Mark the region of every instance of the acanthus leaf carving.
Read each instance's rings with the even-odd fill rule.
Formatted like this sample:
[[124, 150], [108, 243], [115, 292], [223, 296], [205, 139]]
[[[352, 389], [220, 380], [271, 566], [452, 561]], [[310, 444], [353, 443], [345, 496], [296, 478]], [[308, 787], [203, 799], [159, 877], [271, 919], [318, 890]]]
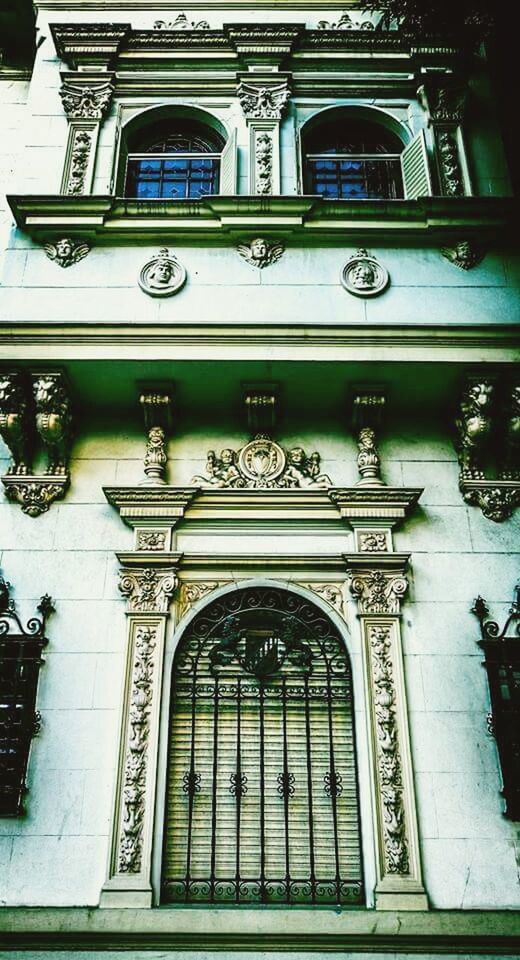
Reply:
[[153, 29], [158, 30], [184, 31], [189, 30], [210, 30], [210, 25], [207, 20], [193, 21], [189, 21], [185, 12], [180, 12], [174, 21], [157, 20], [154, 22]]
[[403, 798], [403, 784], [396, 710], [392, 655], [392, 627], [388, 625], [373, 624], [369, 628], [368, 636], [371, 654], [376, 728], [376, 753], [382, 813], [383, 840], [386, 871], [391, 874], [409, 874], [409, 859]]
[[360, 552], [385, 552], [388, 550], [387, 537], [385, 531], [363, 531], [359, 533], [359, 546]]
[[121, 873], [139, 873], [142, 861], [142, 838], [145, 815], [150, 717], [153, 695], [155, 659], [155, 651], [157, 643], [157, 628], [148, 626], [137, 627], [135, 635], [135, 649], [131, 684], [127, 751], [124, 771], [122, 815], [118, 867]]
[[329, 583], [319, 583], [314, 582], [302, 584], [306, 589], [310, 590], [326, 602], [344, 618], [344, 595], [341, 585]]
[[358, 602], [358, 610], [360, 615], [390, 615], [395, 616], [400, 614], [401, 602], [408, 588], [408, 581], [404, 573], [387, 572], [373, 568], [372, 570], [354, 570], [350, 575], [349, 584], [351, 592]]
[[152, 567], [134, 569], [125, 569], [121, 570], [119, 589], [128, 602], [130, 613], [167, 613], [170, 601], [177, 585], [176, 577], [172, 569], [163, 569], [157, 570]]
[[287, 78], [275, 84], [254, 84], [250, 82], [241, 81], [237, 89], [237, 95], [246, 119], [265, 119], [281, 120], [284, 111], [290, 98], [290, 90]]
[[84, 119], [102, 121], [110, 106], [114, 89], [113, 83], [109, 80], [82, 82], [79, 74], [74, 80], [68, 79], [64, 81], [60, 91], [60, 95], [65, 113], [69, 120]]
[[181, 619], [188, 613], [192, 606], [209, 593], [224, 585], [225, 581], [206, 581], [200, 582], [183, 583], [180, 588], [179, 595], [179, 619]]
[[55, 500], [63, 498], [69, 485], [69, 476], [58, 476], [53, 477], [23, 477], [7, 476], [2, 479], [7, 498], [21, 506], [22, 512], [33, 518], [35, 518], [48, 511], [51, 505]]

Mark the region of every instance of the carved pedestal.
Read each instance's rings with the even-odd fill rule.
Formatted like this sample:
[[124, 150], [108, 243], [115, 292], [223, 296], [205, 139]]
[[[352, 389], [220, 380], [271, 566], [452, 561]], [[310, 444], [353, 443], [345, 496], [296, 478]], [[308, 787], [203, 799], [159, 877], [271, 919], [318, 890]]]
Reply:
[[120, 591], [128, 600], [127, 654], [121, 724], [120, 742], [108, 876], [101, 895], [100, 906], [150, 907], [152, 903], [151, 870], [151, 851], [155, 800], [158, 733], [165, 633], [170, 601], [176, 585], [175, 571], [179, 557], [170, 553], [164, 559], [158, 556], [146, 566], [136, 566], [145, 559], [137, 553], [126, 556], [127, 565], [121, 571]]

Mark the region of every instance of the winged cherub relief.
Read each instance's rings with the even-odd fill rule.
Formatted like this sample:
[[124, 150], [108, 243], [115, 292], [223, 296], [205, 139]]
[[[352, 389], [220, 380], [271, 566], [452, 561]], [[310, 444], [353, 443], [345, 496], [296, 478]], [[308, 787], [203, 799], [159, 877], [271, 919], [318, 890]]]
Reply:
[[48, 258], [64, 268], [68, 267], [78, 262], [86, 256], [89, 252], [90, 248], [88, 244], [82, 242], [76, 243], [72, 238], [62, 238], [53, 243], [48, 243], [44, 244], [44, 249]]
[[278, 261], [284, 252], [285, 248], [283, 244], [279, 242], [271, 244], [266, 240], [260, 237], [254, 239], [248, 244], [238, 244], [237, 251], [248, 263], [261, 269]]

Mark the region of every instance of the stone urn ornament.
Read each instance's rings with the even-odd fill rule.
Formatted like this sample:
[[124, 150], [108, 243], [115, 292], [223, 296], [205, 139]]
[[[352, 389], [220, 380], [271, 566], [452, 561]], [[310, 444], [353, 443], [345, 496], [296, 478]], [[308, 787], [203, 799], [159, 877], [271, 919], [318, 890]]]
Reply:
[[360, 248], [355, 254], [351, 256], [343, 268], [340, 277], [343, 287], [349, 292], [358, 297], [370, 297], [380, 295], [387, 287], [390, 280], [388, 272], [378, 261], [374, 256], [370, 255], [365, 248]]
[[177, 293], [183, 286], [186, 281], [187, 275], [185, 268], [167, 248], [162, 248], [157, 255], [144, 265], [139, 276], [139, 285], [143, 292], [152, 297], [168, 297]]

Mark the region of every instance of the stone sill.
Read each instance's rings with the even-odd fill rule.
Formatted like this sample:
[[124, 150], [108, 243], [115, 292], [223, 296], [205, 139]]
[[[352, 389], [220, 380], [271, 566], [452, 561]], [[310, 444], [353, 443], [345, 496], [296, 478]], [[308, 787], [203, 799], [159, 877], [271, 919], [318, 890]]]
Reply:
[[155, 243], [185, 239], [199, 240], [222, 237], [224, 243], [250, 232], [275, 231], [278, 236], [291, 236], [300, 241], [314, 243], [316, 238], [333, 240], [344, 247], [346, 230], [352, 240], [358, 235], [365, 244], [372, 233], [379, 243], [383, 234], [406, 239], [421, 237], [439, 243], [461, 238], [490, 239], [516, 224], [518, 202], [508, 197], [467, 197], [463, 198], [425, 197], [414, 200], [357, 200], [328, 201], [316, 196], [215, 196], [196, 201], [142, 201], [106, 196], [12, 195], [7, 197], [18, 227], [37, 240], [65, 235], [76, 236], [102, 244], [146, 238]]
[[513, 955], [520, 952], [520, 913], [516, 911], [377, 911], [364, 909], [300, 908], [169, 907], [148, 909], [74, 908], [4, 908], [0, 912], [0, 948], [51, 950], [82, 950], [213, 949], [297, 950], [339, 952], [345, 955], [345, 951], [447, 953]]

